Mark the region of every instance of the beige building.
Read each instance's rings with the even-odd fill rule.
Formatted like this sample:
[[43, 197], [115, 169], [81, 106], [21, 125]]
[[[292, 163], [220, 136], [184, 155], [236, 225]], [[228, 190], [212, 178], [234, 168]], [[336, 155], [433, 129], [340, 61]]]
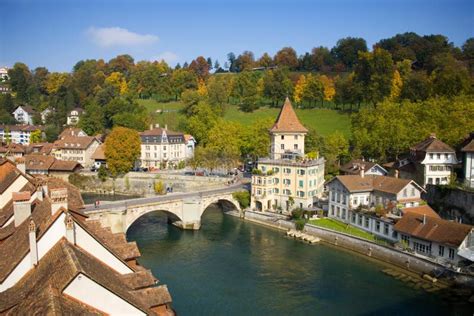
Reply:
[[274, 125], [270, 130], [271, 141], [270, 158], [258, 159], [258, 167], [252, 174], [251, 208], [263, 211], [288, 211], [296, 207], [306, 208], [311, 207], [323, 193], [324, 175], [324, 168], [325, 162], [323, 158], [310, 159], [305, 155], [304, 146], [304, 140], [307, 130], [299, 121], [289, 99], [287, 98]]
[[171, 131], [166, 128], [161, 128], [159, 126], [140, 133], [141, 143], [141, 155], [140, 159], [142, 167], [153, 168], [167, 168], [177, 166], [179, 162], [183, 161], [189, 157], [189, 150], [186, 143], [185, 136], [183, 133]]
[[92, 156], [100, 144], [99, 140], [95, 137], [89, 136], [78, 136], [64, 135], [58, 140], [54, 142], [54, 148], [52, 152], [57, 159], [69, 161], [75, 161], [81, 164], [85, 168], [90, 168], [94, 163], [94, 159], [92, 159]]

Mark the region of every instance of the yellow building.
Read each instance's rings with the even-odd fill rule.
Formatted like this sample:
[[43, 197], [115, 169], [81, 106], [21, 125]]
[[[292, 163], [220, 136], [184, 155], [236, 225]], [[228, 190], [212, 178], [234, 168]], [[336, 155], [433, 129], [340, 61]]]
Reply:
[[288, 98], [287, 98], [274, 125], [270, 130], [271, 141], [270, 158], [258, 159], [258, 165], [252, 176], [251, 208], [263, 211], [287, 211], [299, 207], [304, 208], [311, 207], [323, 193], [324, 177], [324, 168], [325, 162], [323, 158], [310, 158], [305, 155], [304, 144], [305, 136], [308, 130], [301, 124]]

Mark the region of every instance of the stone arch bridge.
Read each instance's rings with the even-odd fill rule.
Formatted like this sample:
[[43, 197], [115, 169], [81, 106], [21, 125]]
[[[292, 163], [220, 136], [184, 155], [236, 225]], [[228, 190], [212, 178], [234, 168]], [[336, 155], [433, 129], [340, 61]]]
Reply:
[[132, 224], [140, 217], [148, 213], [156, 211], [163, 211], [168, 214], [174, 225], [184, 229], [191, 229], [196, 230], [200, 228], [201, 224], [201, 217], [205, 210], [212, 204], [219, 203], [224, 211], [232, 210], [240, 212], [241, 210], [238, 202], [233, 198], [232, 193], [244, 190], [244, 185], [234, 185], [221, 189], [217, 189], [209, 191], [186, 193], [176, 193], [168, 195], [145, 198], [138, 198], [107, 203], [96, 208], [92, 205], [87, 206], [84, 211], [88, 215], [90, 220], [99, 220], [103, 227], [110, 227], [113, 233], [121, 232], [125, 233]]

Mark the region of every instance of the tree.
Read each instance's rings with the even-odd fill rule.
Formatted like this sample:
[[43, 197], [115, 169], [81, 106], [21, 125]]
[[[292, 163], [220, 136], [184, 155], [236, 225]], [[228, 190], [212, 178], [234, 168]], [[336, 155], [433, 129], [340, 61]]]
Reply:
[[312, 68], [318, 71], [329, 71], [334, 63], [334, 58], [330, 51], [327, 47], [319, 46], [321, 47], [316, 47], [312, 49], [311, 59], [312, 63]]
[[239, 55], [235, 61], [235, 65], [236, 71], [241, 72], [247, 70], [251, 70], [255, 65], [255, 60], [253, 52], [249, 51], [244, 51], [243, 53]]
[[400, 74], [398, 70], [395, 70], [393, 74], [392, 84], [391, 85], [390, 98], [393, 100], [397, 100], [399, 97], [400, 96], [403, 85], [403, 82]]
[[249, 128], [243, 129], [242, 135], [241, 152], [243, 157], [250, 156], [254, 160], [260, 157], [264, 157], [269, 154], [270, 148], [270, 137], [268, 132], [273, 124], [273, 120], [270, 118], [263, 118], [255, 121]]
[[293, 85], [291, 81], [288, 77], [288, 72], [286, 69], [278, 68], [278, 69], [266, 71], [264, 77], [264, 95], [272, 100], [272, 105], [275, 106], [279, 105], [287, 96], [292, 95]]
[[325, 141], [324, 137], [320, 136], [314, 128], [309, 128], [308, 132], [305, 137], [305, 152], [308, 153], [318, 153], [321, 157], [324, 153], [325, 147]]
[[257, 89], [258, 87], [257, 83], [259, 78], [257, 73], [248, 71], [244, 71], [238, 75], [233, 86], [232, 95], [239, 99], [239, 107], [242, 111], [247, 112], [251, 112], [259, 107], [259, 97]]
[[208, 99], [209, 103], [215, 110], [215, 111], [219, 116], [224, 114], [224, 106], [228, 100], [230, 91], [227, 87], [228, 82], [226, 80], [225, 76], [213, 76], [208, 80], [207, 89]]
[[308, 102], [308, 103], [310, 107], [312, 106], [313, 102], [321, 101], [322, 103], [324, 96], [324, 87], [322, 83], [314, 75], [310, 74], [308, 74], [306, 78], [306, 85], [304, 91], [303, 89], [303, 93], [302, 100]]
[[213, 65], [211, 57], [208, 57], [206, 61], [207, 61], [208, 65], [208, 68], [211, 69], [213, 68]]
[[118, 72], [112, 72], [105, 80], [105, 84], [107, 84], [115, 88], [117, 92], [121, 95], [127, 94], [128, 90], [128, 85], [126, 81], [125, 77], [122, 73]]
[[292, 70], [297, 68], [298, 64], [298, 60], [296, 52], [292, 47], [284, 47], [275, 54], [274, 61], [275, 65], [282, 67], [287, 67]]
[[12, 89], [16, 94], [17, 100], [21, 102], [30, 102], [30, 90], [33, 83], [32, 75], [27, 65], [20, 63], [15, 63], [13, 67], [8, 70], [9, 83]]
[[219, 165], [229, 169], [236, 166], [241, 156], [242, 136], [242, 127], [239, 123], [227, 121], [220, 119], [209, 132], [207, 137], [206, 148], [212, 152], [217, 156]]
[[229, 71], [232, 72], [237, 72], [237, 69], [235, 64], [236, 58], [235, 54], [231, 52], [227, 54], [227, 57], [229, 65]]
[[214, 69], [217, 70], [220, 68], [220, 64], [217, 59], [216, 59], [214, 63]]
[[99, 179], [103, 182], [107, 181], [108, 173], [106, 168], [102, 163], [98, 170], [98, 174], [97, 175]]
[[265, 52], [258, 60], [257, 63], [258, 66], [267, 68], [273, 65], [273, 60], [269, 54]]
[[333, 169], [337, 170], [340, 165], [341, 161], [342, 160], [349, 155], [349, 142], [340, 131], [336, 131], [326, 137], [325, 142], [325, 148], [324, 155], [328, 162], [328, 170], [331, 170], [331, 167], [338, 167]]
[[207, 142], [208, 138], [209, 132], [217, 123], [218, 117], [216, 113], [212, 109], [209, 105], [203, 102], [199, 102], [193, 109], [185, 123], [187, 132], [194, 136], [194, 137], [199, 144], [203, 145]]
[[107, 164], [110, 172], [113, 178], [116, 178], [119, 174], [123, 174], [129, 171], [134, 165], [135, 161], [139, 158], [141, 150], [140, 141], [140, 137], [137, 131], [122, 127], [114, 127], [105, 142], [105, 156], [107, 160]]
[[59, 90], [66, 82], [69, 78], [69, 74], [65, 73], [62, 73], [54, 72], [47, 75], [45, 85], [45, 89], [48, 94], [56, 94]]
[[31, 132], [30, 137], [30, 143], [40, 143], [42, 140], [42, 134], [41, 130], [37, 129], [37, 130]]
[[180, 97], [185, 90], [190, 89], [196, 89], [198, 82], [197, 77], [194, 72], [188, 70], [183, 68], [176, 70], [172, 73], [171, 80], [171, 84], [174, 95], [176, 100]]
[[96, 135], [102, 133], [104, 130], [104, 116], [103, 109], [94, 102], [91, 102], [86, 105], [85, 110], [79, 122], [80, 128], [84, 130], [88, 135]]
[[393, 71], [394, 73], [393, 62], [390, 53], [377, 47], [373, 52], [360, 53], [358, 63], [355, 69], [355, 80], [362, 85], [363, 94], [366, 101], [371, 103], [375, 106], [380, 102], [390, 95], [392, 85]]
[[109, 61], [107, 65], [107, 69], [108, 69], [107, 73], [110, 74], [114, 72], [117, 72], [122, 74], [125, 78], [129, 78], [132, 72], [135, 65], [134, 64], [134, 58], [129, 55], [125, 54], [123, 55], [119, 55]]
[[470, 37], [472, 38], [467, 39], [465, 43], [463, 44], [462, 49], [463, 58], [468, 64], [471, 74], [474, 72], [474, 37]]
[[453, 97], [469, 90], [470, 82], [469, 74], [467, 68], [462, 63], [458, 61], [450, 54], [436, 55], [435, 62], [436, 67], [431, 76], [431, 78], [433, 85], [433, 90], [434, 94], [441, 96]]
[[195, 73], [197, 77], [203, 79], [207, 79], [207, 78], [209, 74], [209, 70], [210, 66], [206, 60], [203, 56], [200, 56], [193, 60], [188, 68]]
[[305, 75], [301, 75], [298, 80], [295, 86], [293, 97], [295, 102], [297, 103], [301, 103], [303, 99], [304, 90], [306, 89], [306, 79]]
[[337, 60], [349, 69], [352, 69], [355, 64], [356, 64], [358, 60], [358, 56], [359, 52], [367, 52], [367, 45], [365, 39], [360, 38], [345, 37], [347, 38], [340, 39], [332, 50], [331, 52]]
[[431, 83], [429, 78], [426, 73], [427, 72], [421, 71], [412, 71], [406, 78], [402, 86], [400, 94], [400, 99], [407, 99], [413, 102], [419, 101], [423, 101], [429, 98], [431, 94]]
[[249, 191], [241, 191], [239, 192], [234, 192], [232, 195], [235, 200], [239, 203], [239, 205], [242, 210], [247, 208], [250, 204], [250, 195]]
[[322, 83], [323, 87], [324, 100], [329, 101], [333, 100], [335, 93], [336, 93], [335, 88], [334, 82], [332, 78], [325, 76], [327, 75], [322, 75], [318, 78], [321, 83]]

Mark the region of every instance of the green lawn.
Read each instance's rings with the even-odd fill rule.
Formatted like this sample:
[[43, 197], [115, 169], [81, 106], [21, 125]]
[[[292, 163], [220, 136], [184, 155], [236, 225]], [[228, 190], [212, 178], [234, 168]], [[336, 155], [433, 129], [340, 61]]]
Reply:
[[339, 221], [332, 219], [326, 218], [315, 220], [310, 220], [309, 223], [313, 225], [334, 230], [340, 232], [355, 236], [375, 242], [377, 242], [376, 238], [371, 234], [367, 232], [360, 229]]
[[[350, 136], [350, 118], [349, 114], [339, 112], [335, 110], [327, 109], [297, 109], [296, 112], [302, 123], [309, 128], [313, 128], [322, 135], [326, 136], [336, 131], [341, 131], [348, 139]], [[178, 129], [180, 123], [184, 118], [182, 114], [176, 111], [182, 108], [182, 103], [178, 102], [170, 102], [164, 103], [151, 99], [146, 100], [137, 100], [138, 103], [145, 106], [149, 110], [154, 122], [162, 125], [167, 124], [169, 129]], [[251, 113], [241, 112], [236, 105], [230, 105], [226, 107], [224, 118], [228, 120], [238, 122], [245, 126], [251, 125], [255, 121], [261, 118], [267, 118], [276, 119], [280, 109], [276, 108], [263, 107]], [[157, 108], [163, 110], [163, 113], [156, 113]]]

